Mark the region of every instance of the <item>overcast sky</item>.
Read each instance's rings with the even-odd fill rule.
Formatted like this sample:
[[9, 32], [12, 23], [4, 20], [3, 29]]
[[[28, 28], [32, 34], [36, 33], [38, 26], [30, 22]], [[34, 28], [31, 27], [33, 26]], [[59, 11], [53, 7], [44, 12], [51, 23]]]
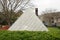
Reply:
[[41, 14], [41, 12], [46, 10], [49, 9], [57, 9], [57, 11], [60, 11], [60, 0], [32, 0], [33, 4], [37, 5], [35, 6], [39, 8], [39, 14]]
[[[47, 9], [57, 9], [57, 11], [60, 11], [60, 0], [33, 0], [33, 3], [37, 5], [35, 6], [39, 8], [39, 12], [42, 12], [43, 11]], [[40, 14], [41, 13], [39, 13], [39, 14]]]

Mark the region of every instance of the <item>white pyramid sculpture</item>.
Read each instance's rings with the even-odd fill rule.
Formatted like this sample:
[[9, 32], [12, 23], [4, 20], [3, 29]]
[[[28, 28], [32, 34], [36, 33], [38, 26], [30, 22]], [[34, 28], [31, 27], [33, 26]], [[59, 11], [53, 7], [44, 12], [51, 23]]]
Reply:
[[16, 20], [16, 22], [7, 30], [14, 31], [25, 31], [23, 30], [32, 31], [48, 31], [48, 30], [44, 25], [41, 20], [37, 17], [34, 11], [34, 9], [30, 9], [32, 8], [28, 9]]

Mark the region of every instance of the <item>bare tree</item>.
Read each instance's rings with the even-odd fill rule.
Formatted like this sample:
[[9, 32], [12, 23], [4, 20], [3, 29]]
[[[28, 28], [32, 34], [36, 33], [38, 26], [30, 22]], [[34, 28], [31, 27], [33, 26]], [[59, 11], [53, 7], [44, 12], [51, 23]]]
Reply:
[[42, 12], [44, 14], [40, 17], [43, 17], [41, 19], [45, 22], [49, 24], [48, 26], [52, 25], [56, 25], [56, 24], [58, 20], [58, 18], [60, 14], [59, 15], [60, 12], [57, 11], [57, 9], [50, 9], [46, 10]]
[[57, 11], [57, 9], [47, 9], [44, 11], [42, 11], [42, 13], [47, 14], [48, 13], [52, 13]]
[[[4, 18], [7, 22], [10, 27], [11, 23], [11, 18], [14, 14], [13, 13], [15, 13], [15, 14], [18, 13], [22, 12], [22, 9], [31, 1], [29, 0], [0, 0], [0, 2], [2, 6], [2, 13], [4, 17]], [[13, 15], [12, 16], [12, 14], [13, 14]]]

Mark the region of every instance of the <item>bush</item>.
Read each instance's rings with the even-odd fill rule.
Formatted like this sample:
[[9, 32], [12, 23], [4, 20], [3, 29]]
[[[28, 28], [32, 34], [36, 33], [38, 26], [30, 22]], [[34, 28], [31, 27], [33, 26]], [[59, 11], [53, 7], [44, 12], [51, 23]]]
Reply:
[[[34, 32], [33, 31], [31, 32], [31, 31], [0, 31], [0, 40], [60, 40], [60, 35], [59, 34], [60, 34], [60, 32], [57, 33], [52, 33], [49, 31], [49, 32]], [[57, 35], [57, 36], [56, 36]], [[58, 36], [59, 35], [59, 36]]]

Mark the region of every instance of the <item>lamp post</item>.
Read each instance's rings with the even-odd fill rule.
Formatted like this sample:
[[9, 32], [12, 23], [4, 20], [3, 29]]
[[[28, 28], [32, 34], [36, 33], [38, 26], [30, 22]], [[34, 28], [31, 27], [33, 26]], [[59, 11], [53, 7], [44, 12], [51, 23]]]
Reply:
[[37, 17], [38, 15], [38, 8], [35, 8], [35, 13]]

